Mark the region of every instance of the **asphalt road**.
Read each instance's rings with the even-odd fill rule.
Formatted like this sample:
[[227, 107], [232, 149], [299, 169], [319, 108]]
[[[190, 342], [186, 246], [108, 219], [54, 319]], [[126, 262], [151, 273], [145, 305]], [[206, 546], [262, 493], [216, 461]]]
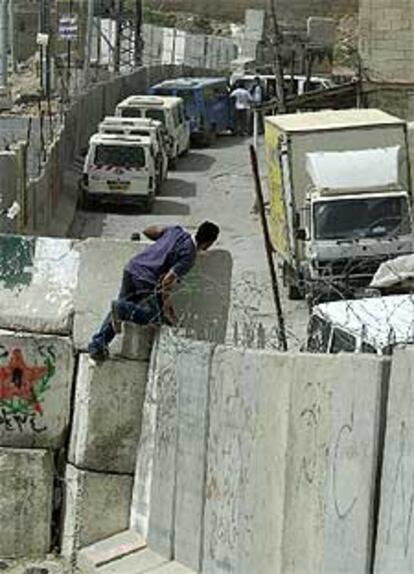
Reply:
[[[192, 150], [188, 156], [180, 160], [176, 171], [171, 172], [162, 192], [157, 198], [151, 214], [144, 214], [130, 208], [116, 208], [100, 207], [91, 212], [79, 211], [72, 226], [71, 236], [81, 238], [102, 236], [128, 239], [132, 233], [143, 229], [149, 224], [182, 224], [192, 231], [203, 219], [209, 219], [218, 223], [222, 229], [218, 246], [229, 251], [233, 258], [232, 299], [228, 331], [228, 342], [252, 348], [278, 348], [276, 313], [271, 290], [270, 277], [265, 254], [263, 238], [259, 217], [251, 213], [254, 197], [254, 187], [250, 165], [248, 145], [250, 140], [221, 135], [213, 147]], [[305, 302], [289, 302], [281, 286], [283, 308], [289, 345], [289, 350], [299, 348], [305, 341], [307, 310]], [[260, 142], [260, 165], [264, 191], [267, 196], [266, 172], [264, 158], [263, 142]]]

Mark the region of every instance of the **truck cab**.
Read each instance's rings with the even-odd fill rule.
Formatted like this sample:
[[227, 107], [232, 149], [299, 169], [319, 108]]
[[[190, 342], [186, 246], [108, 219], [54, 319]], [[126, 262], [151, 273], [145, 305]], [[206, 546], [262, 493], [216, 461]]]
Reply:
[[107, 116], [99, 125], [98, 129], [100, 134], [127, 136], [133, 137], [136, 136], [139, 138], [146, 137], [150, 138], [154, 151], [156, 167], [156, 191], [159, 192], [163, 182], [167, 179], [168, 171], [168, 158], [164, 138], [163, 126], [160, 121], [144, 118], [127, 118], [113, 117]]
[[103, 134], [99, 133], [91, 136], [88, 152], [85, 159], [81, 185], [83, 205], [87, 206], [92, 202], [125, 203], [144, 205], [147, 209], [151, 207], [154, 199], [156, 178], [154, 150], [151, 139], [147, 137], [140, 137], [121, 134]]
[[396, 255], [410, 253], [413, 249], [411, 198], [404, 181], [400, 181], [398, 169], [400, 148], [394, 146], [352, 151], [307, 153], [306, 167], [311, 183], [306, 194], [303, 241], [304, 259], [302, 266], [303, 276], [311, 280], [313, 300], [325, 296], [334, 297], [337, 288], [346, 296], [367, 285], [382, 262]]

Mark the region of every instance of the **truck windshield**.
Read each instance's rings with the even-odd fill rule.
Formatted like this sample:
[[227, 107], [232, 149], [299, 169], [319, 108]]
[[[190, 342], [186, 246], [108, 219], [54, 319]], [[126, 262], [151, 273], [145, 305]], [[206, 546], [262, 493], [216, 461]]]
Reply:
[[319, 201], [314, 204], [313, 213], [315, 233], [315, 238], [322, 240], [332, 240], [370, 238], [409, 234], [411, 230], [411, 226], [407, 196], [393, 196], [372, 198], [323, 201]]
[[145, 167], [146, 161], [144, 148], [138, 146], [112, 145], [98, 145], [96, 148], [94, 164], [99, 168], [106, 166], [121, 167], [129, 169], [140, 169]]

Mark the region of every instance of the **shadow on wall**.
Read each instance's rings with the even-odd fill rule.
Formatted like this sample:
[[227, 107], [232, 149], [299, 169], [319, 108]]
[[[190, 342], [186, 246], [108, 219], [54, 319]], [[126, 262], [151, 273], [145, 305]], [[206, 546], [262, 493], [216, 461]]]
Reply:
[[215, 342], [225, 342], [231, 295], [231, 285], [233, 261], [229, 252], [222, 250], [213, 250], [208, 253], [200, 254], [195, 268], [178, 288], [174, 296], [174, 303], [181, 319], [181, 324], [187, 336], [200, 340], [205, 340]]

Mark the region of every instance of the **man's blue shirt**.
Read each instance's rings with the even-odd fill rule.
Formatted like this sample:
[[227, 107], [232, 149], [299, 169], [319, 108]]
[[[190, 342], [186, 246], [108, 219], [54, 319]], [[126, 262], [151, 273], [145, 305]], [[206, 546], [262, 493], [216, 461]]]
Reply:
[[131, 259], [127, 265], [126, 270], [138, 279], [152, 284], [157, 285], [165, 274], [171, 271], [179, 278], [183, 277], [191, 268], [194, 264], [197, 252], [195, 243], [190, 233], [189, 233], [180, 226], [166, 227], [156, 242]]

